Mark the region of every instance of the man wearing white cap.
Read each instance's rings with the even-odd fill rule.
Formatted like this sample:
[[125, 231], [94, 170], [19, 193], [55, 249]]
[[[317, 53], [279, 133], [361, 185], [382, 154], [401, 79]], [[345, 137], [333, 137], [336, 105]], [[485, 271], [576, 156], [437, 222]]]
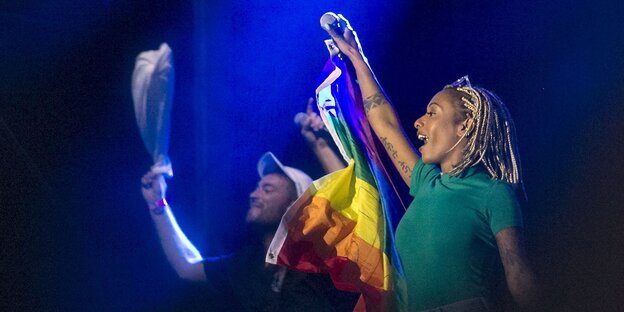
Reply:
[[180, 278], [195, 281], [208, 281], [214, 290], [220, 292], [221, 297], [231, 303], [231, 311], [351, 311], [357, 298], [356, 294], [340, 292], [334, 288], [327, 275], [305, 273], [289, 271], [285, 268], [264, 263], [265, 254], [283, 214], [293, 201], [297, 199], [313, 180], [301, 170], [283, 165], [272, 153], [267, 152], [260, 159], [257, 166], [260, 179], [256, 188], [250, 195], [250, 206], [245, 219], [257, 232], [259, 243], [252, 246], [247, 246], [237, 253], [225, 256], [204, 258], [186, 237], [179, 227], [165, 198], [166, 184], [162, 175], [149, 172], [142, 177], [142, 192], [148, 206], [166, 256]]

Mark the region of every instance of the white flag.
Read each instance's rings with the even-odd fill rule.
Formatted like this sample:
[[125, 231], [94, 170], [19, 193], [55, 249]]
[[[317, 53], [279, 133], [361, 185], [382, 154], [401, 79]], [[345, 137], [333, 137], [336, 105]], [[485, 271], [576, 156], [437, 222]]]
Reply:
[[162, 43], [159, 49], [142, 52], [137, 57], [133, 74], [131, 87], [137, 123], [145, 146], [153, 159], [154, 164], [151, 168], [152, 172], [162, 173], [170, 177], [174, 176], [168, 155], [170, 132], [170, 115], [172, 102], [174, 81], [174, 70], [172, 60], [172, 51], [166, 43]]

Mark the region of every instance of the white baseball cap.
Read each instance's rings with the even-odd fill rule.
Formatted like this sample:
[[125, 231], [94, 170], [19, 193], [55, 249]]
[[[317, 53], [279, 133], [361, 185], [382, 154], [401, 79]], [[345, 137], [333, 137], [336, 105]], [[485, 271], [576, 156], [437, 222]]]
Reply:
[[267, 152], [260, 158], [257, 167], [258, 173], [261, 178], [268, 174], [275, 173], [282, 173], [288, 177], [294, 184], [296, 188], [297, 196], [301, 196], [303, 193], [312, 182], [312, 180], [307, 174], [300, 170], [289, 166], [285, 166], [277, 159], [273, 153]]

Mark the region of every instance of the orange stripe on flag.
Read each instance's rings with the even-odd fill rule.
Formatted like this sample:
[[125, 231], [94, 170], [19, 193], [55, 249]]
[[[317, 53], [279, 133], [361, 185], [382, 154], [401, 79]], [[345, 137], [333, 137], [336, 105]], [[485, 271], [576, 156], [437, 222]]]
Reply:
[[[355, 277], [363, 283], [375, 288], [384, 289], [384, 271], [382, 251], [363, 240], [354, 233], [356, 222], [345, 217], [330, 206], [329, 200], [319, 197], [312, 197], [309, 203], [299, 211], [298, 215], [288, 223], [288, 237], [283, 247], [300, 249], [292, 244], [310, 244], [310, 252], [323, 261], [328, 268], [337, 262], [343, 262], [340, 266], [342, 271], [337, 275], [332, 274], [332, 278], [338, 285], [348, 281], [353, 282]], [[354, 290], [351, 286], [348, 290]]]

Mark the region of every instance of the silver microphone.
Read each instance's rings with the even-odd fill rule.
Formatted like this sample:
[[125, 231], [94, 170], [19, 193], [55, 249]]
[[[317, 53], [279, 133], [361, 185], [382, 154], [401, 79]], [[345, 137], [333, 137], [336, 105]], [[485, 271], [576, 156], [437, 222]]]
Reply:
[[[294, 118], [294, 122], [298, 127], [302, 127], [304, 121], [308, 116], [307, 114], [303, 112], [300, 112], [296, 114]], [[320, 130], [318, 131], [312, 130], [315, 132], [323, 134], [324, 132], [328, 132], [328, 130], [325, 125], [324, 127]]]
[[296, 114], [294, 118], [294, 122], [297, 126], [301, 127], [302, 126], [304, 121], [307, 116], [307, 114], [302, 112], [300, 112]]
[[346, 22], [342, 19], [336, 14], [332, 12], [326, 12], [321, 16], [320, 20], [320, 24], [322, 28], [326, 30], [333, 29], [342, 36], [347, 25]]

